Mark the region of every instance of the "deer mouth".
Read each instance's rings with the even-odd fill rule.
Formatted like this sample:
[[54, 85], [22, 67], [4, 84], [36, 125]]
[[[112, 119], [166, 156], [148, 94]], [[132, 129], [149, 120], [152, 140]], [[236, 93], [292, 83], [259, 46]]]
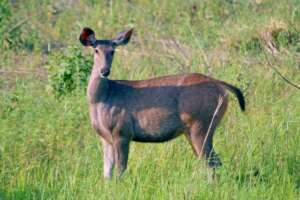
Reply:
[[108, 77], [110, 73], [109, 69], [108, 71], [106, 71], [102, 73], [101, 72], [101, 76], [106, 78], [107, 77]]

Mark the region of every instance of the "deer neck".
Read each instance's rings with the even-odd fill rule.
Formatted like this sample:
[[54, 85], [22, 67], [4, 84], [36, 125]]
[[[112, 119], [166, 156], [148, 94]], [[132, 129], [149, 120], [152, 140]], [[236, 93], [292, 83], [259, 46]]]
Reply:
[[100, 75], [98, 68], [95, 66], [94, 66], [90, 77], [88, 85], [87, 92], [88, 99], [90, 103], [97, 103], [103, 101], [107, 98], [108, 95], [109, 81], [108, 79]]

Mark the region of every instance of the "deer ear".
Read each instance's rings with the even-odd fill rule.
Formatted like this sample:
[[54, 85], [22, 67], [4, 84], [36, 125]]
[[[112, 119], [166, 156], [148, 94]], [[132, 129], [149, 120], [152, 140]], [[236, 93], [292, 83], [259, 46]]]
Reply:
[[96, 40], [94, 32], [91, 28], [86, 27], [84, 28], [83, 29], [80, 34], [79, 39], [82, 45], [87, 46], [92, 46], [95, 42]]
[[130, 40], [133, 30], [133, 28], [130, 29], [125, 31], [124, 31], [118, 34], [117, 37], [115, 37], [112, 41], [114, 44], [118, 46], [119, 45], [126, 45]]

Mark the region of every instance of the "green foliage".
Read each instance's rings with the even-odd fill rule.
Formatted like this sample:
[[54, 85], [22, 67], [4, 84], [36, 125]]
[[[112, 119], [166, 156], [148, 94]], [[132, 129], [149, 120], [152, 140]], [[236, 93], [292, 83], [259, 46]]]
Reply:
[[253, 37], [249, 39], [246, 39], [240, 40], [235, 43], [232, 45], [237, 52], [240, 52], [247, 55], [247, 54], [252, 55], [258, 55], [262, 52], [263, 48], [261, 39], [257, 37]]
[[[41, 43], [41, 33], [39, 33], [39, 29], [33, 21], [36, 20], [40, 20], [40, 16], [43, 8], [38, 11], [37, 13], [33, 13], [29, 10], [22, 9], [25, 5], [21, 3], [15, 2], [16, 5], [13, 4], [12, 1], [6, 0], [1, 0], [0, 5], [0, 46], [1, 50], [12, 50], [20, 52], [24, 50], [32, 52], [38, 44]], [[16, 13], [16, 10], [21, 10], [26, 13]]]
[[8, 0], [4, 0], [0, 2], [0, 47], [3, 48], [7, 47], [8, 45], [8, 44], [7, 37], [8, 39], [7, 27], [12, 14], [11, 13], [11, 8], [8, 2]]
[[9, 19], [11, 16], [11, 12], [9, 4], [7, 0], [4, 0], [0, 2], [0, 28], [3, 29], [7, 23]]
[[279, 30], [274, 32], [273, 31], [272, 36], [274, 41], [277, 46], [280, 47], [296, 46], [299, 42], [299, 40], [300, 34], [295, 32], [296, 31], [284, 30]]
[[50, 55], [47, 66], [48, 72], [49, 77], [48, 78], [50, 88], [58, 98], [59, 96], [71, 94], [75, 91], [78, 92], [84, 91], [87, 85], [88, 77], [91, 73], [92, 63], [91, 57], [84, 55], [81, 47], [75, 46], [71, 46], [61, 51], [55, 52]]

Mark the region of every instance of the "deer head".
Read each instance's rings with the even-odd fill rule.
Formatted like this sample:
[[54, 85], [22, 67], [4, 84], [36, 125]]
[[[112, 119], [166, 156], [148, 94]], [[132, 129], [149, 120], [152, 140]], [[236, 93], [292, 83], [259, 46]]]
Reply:
[[97, 40], [94, 32], [91, 28], [85, 27], [81, 32], [79, 39], [82, 45], [89, 47], [92, 47], [94, 50], [94, 66], [93, 66], [97, 71], [101, 77], [107, 77], [110, 73], [111, 66], [115, 50], [116, 47], [120, 45], [126, 45], [129, 41], [131, 37], [133, 30], [132, 28], [128, 30], [122, 32], [118, 34], [115, 38], [108, 40], [107, 39], [103, 40]]

